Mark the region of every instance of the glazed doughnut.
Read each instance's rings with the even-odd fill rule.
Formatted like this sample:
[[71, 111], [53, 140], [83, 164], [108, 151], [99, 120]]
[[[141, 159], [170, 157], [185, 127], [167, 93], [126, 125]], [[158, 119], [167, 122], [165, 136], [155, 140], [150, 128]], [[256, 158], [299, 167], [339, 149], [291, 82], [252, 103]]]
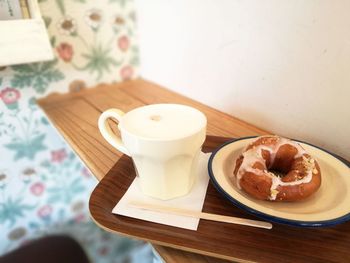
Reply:
[[237, 159], [231, 179], [236, 183], [239, 189], [242, 189], [250, 195], [258, 199], [276, 201], [297, 201], [305, 199], [317, 191], [321, 184], [321, 171], [318, 162], [306, 152], [299, 143], [283, 138], [276, 136], [261, 136], [248, 145]]

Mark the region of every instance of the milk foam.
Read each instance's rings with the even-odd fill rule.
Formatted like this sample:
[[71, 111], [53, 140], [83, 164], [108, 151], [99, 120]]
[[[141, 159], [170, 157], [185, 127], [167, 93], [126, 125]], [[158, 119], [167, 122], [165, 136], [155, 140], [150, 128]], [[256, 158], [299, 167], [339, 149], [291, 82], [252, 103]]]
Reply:
[[163, 140], [179, 139], [196, 133], [206, 126], [206, 118], [204, 114], [193, 108], [184, 105], [172, 104], [155, 104], [138, 108], [129, 112], [125, 115], [123, 117], [120, 123], [120, 128], [131, 134], [148, 139]]

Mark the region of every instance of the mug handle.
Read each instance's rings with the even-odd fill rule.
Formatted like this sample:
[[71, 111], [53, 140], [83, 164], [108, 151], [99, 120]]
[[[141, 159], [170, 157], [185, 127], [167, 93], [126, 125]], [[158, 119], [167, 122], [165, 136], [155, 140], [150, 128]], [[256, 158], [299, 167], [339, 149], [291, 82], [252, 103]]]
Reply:
[[126, 114], [124, 112], [118, 109], [108, 109], [100, 115], [98, 122], [98, 127], [101, 133], [105, 140], [118, 150], [127, 155], [130, 156], [130, 154], [123, 143], [120, 137], [115, 134], [114, 133], [110, 127], [107, 121], [110, 118], [112, 118], [119, 122], [124, 114]]

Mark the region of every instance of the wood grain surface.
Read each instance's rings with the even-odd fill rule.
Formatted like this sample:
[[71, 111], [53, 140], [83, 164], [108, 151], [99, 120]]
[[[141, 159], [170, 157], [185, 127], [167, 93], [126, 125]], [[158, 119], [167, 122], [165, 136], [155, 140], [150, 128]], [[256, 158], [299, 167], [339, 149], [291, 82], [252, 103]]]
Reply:
[[232, 261], [230, 261], [216, 258], [188, 252], [181, 250], [163, 246], [154, 245], [154, 246], [156, 250], [162, 257], [165, 262], [184, 263], [188, 262], [195, 263], [227, 263]]
[[102, 84], [94, 88], [86, 89], [76, 93], [60, 94], [53, 94], [37, 101], [39, 105], [44, 111], [52, 123], [77, 154], [78, 154], [87, 166], [99, 180], [110, 170], [121, 155], [121, 154], [104, 140], [97, 127], [97, 122], [98, 118], [102, 112], [110, 108], [118, 108], [126, 112], [141, 106], [154, 103], [179, 103], [192, 106], [198, 108], [205, 114], [208, 119], [208, 124], [207, 133], [210, 135], [233, 137], [237, 137], [253, 135], [266, 134], [267, 132], [205, 105], [168, 90], [150, 82], [141, 79], [135, 80], [113, 85]]
[[[97, 127], [97, 121], [100, 114], [108, 108], [117, 108], [127, 111], [140, 106], [153, 103], [163, 103], [168, 102], [186, 104], [197, 108], [204, 112], [208, 119], [208, 135], [214, 135], [232, 137], [237, 137], [266, 134], [267, 132], [226, 114], [168, 90], [145, 80], [140, 79], [118, 84], [102, 84], [94, 88], [86, 89], [75, 93], [63, 94], [53, 94], [37, 101], [47, 115], [50, 121], [92, 172], [99, 181], [110, 171], [122, 155], [102, 138]], [[350, 249], [349, 229], [340, 234], [337, 227], [327, 229], [322, 236], [323, 239], [307, 237], [312, 230], [306, 229], [292, 229], [282, 227], [277, 229], [278, 233], [282, 236], [277, 235], [276, 240], [271, 243], [268, 239], [272, 237], [264, 232], [260, 235], [268, 240], [256, 242], [255, 237], [247, 228], [237, 230], [241, 239], [237, 239], [237, 243], [251, 251], [258, 261], [263, 261], [264, 250], [268, 247], [271, 254], [303, 254], [305, 242], [318, 242], [318, 250], [313, 252], [318, 261], [321, 261], [323, 255], [327, 254], [328, 245], [336, 247], [339, 239], [345, 243], [339, 247], [339, 256], [332, 254], [323, 259], [330, 261], [350, 261], [349, 257], [342, 257], [345, 245]], [[162, 246], [155, 245], [156, 249], [167, 262], [222, 262], [219, 260]], [[292, 239], [302, 238], [300, 242], [284, 243], [279, 244], [286, 241], [282, 235], [291, 235]], [[223, 198], [216, 196], [219, 207], [229, 204]], [[237, 254], [243, 256], [245, 252], [233, 245], [232, 250], [236, 250]], [[210, 206], [205, 208], [208, 212], [215, 211], [215, 207]], [[220, 254], [220, 242], [216, 242], [215, 247], [219, 247], [216, 253]], [[237, 211], [237, 215], [245, 215], [245, 213]], [[208, 147], [215, 147], [215, 142], [208, 141], [213, 144]], [[217, 231], [226, 231], [224, 227]], [[211, 186], [208, 193], [213, 191]], [[196, 242], [202, 242], [199, 238]], [[261, 251], [261, 257], [257, 256]], [[230, 233], [235, 236], [235, 232]], [[277, 246], [272, 247], [273, 243]], [[102, 205], [101, 209], [105, 209]]]

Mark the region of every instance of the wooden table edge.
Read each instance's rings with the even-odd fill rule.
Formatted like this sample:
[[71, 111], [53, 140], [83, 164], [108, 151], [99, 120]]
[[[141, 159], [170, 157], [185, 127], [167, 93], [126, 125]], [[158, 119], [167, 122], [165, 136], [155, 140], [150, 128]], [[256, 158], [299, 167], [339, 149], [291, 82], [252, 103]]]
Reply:
[[221, 255], [191, 248], [190, 248], [183, 246], [174, 245], [169, 243], [159, 241], [151, 239], [137, 237], [121, 232], [119, 232], [104, 226], [97, 221], [92, 215], [89, 208], [90, 217], [96, 225], [108, 232], [115, 234], [121, 235], [132, 239], [136, 239], [145, 241], [150, 243], [162, 246], [169, 247], [189, 252], [212, 257], [231, 261], [247, 263], [251, 263], [255, 261], [250, 261], [244, 260], [237, 258]]

